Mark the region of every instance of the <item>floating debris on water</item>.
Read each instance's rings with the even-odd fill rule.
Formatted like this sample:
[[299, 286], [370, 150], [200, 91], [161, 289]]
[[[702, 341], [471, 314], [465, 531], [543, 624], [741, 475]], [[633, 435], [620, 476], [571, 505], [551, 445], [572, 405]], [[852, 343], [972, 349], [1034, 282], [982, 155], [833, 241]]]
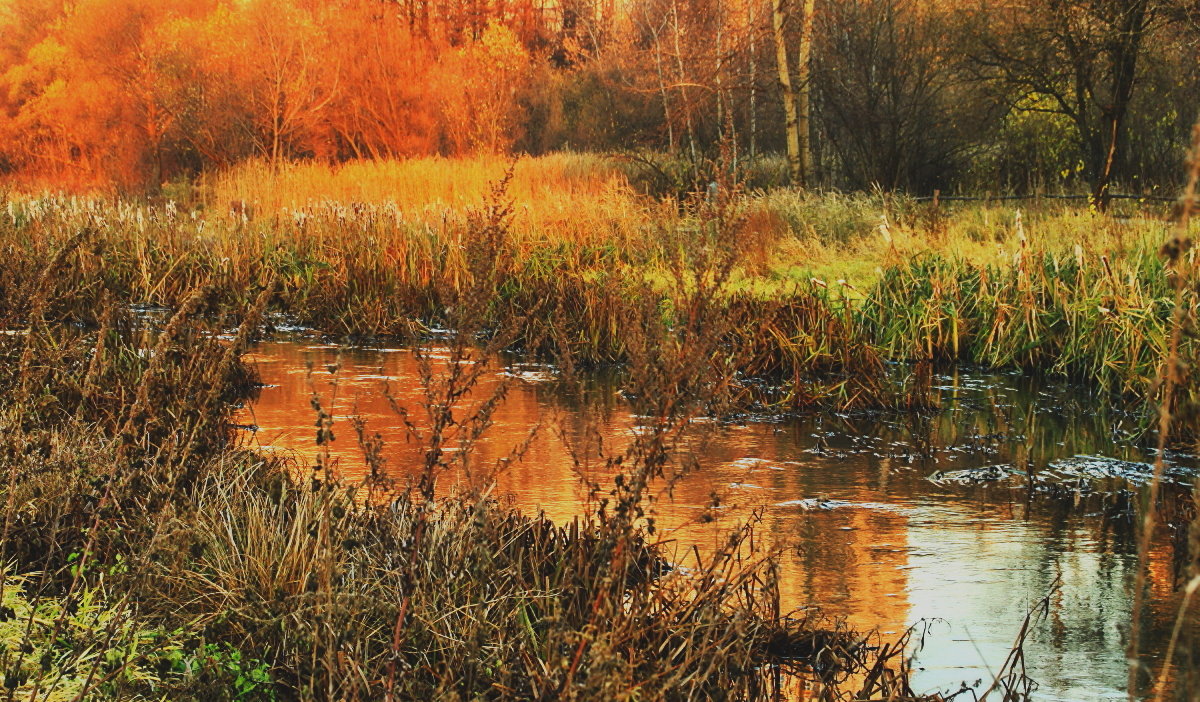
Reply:
[[777, 462], [762, 458], [748, 457], [742, 457], [729, 462], [728, 466], [743, 469], [749, 472], [760, 470], [782, 471], [787, 466], [799, 466], [803, 464], [795, 461], [783, 461]]
[[806, 498], [802, 499], [791, 500], [775, 503], [775, 507], [798, 507], [803, 510], [807, 511], [818, 510], [829, 510], [854, 506], [854, 503], [848, 501], [822, 498]]
[[1002, 482], [1017, 476], [1025, 476], [1026, 472], [1015, 469], [1012, 465], [990, 465], [985, 467], [942, 471], [937, 471], [927, 477], [928, 480], [938, 485], [975, 485]]
[[[1014, 484], [1027, 487], [1032, 481], [1034, 488], [1055, 487], [1070, 487], [1082, 491], [1110, 492], [1112, 490], [1100, 490], [1096, 483], [1118, 481], [1125, 487], [1134, 487], [1150, 484], [1154, 475], [1153, 464], [1081, 454], [1051, 461], [1045, 467], [1028, 473], [1008, 464], [992, 465], [975, 468], [933, 472], [926, 479], [939, 486], [964, 486]], [[1164, 468], [1162, 479], [1167, 483], [1178, 483], [1191, 478], [1193, 473], [1179, 466], [1167, 464]]]
[[558, 370], [553, 366], [548, 364], [518, 363], [510, 365], [499, 373], [500, 376], [519, 380], [528, 383], [541, 383], [552, 382], [558, 379]]
[[887, 503], [850, 501], [820, 497], [784, 501], [773, 504], [777, 507], [797, 507], [804, 511], [809, 511], [847, 509], [859, 509], [888, 512], [905, 515], [915, 514], [917, 510]]

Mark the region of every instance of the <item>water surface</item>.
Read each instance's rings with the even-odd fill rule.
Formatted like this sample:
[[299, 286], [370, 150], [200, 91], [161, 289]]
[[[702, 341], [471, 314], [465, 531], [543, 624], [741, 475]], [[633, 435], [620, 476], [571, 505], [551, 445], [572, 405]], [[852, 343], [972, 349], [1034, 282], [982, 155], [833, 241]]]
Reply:
[[[701, 465], [655, 502], [653, 513], [661, 532], [680, 548], [711, 549], [734, 523], [761, 509], [760, 531], [782, 550], [781, 588], [787, 607], [818, 606], [857, 627], [895, 635], [922, 621], [929, 623], [923, 646], [916, 654], [918, 691], [957, 689], [960, 682], [987, 681], [1002, 664], [1029, 609], [1049, 594], [1050, 608], [1026, 645], [1029, 675], [1040, 683], [1038, 700], [1125, 699], [1125, 635], [1130, 619], [1136, 558], [1125, 491], [1138, 492], [1138, 480], [1095, 477], [1110, 464], [1080, 455], [1149, 463], [1154, 454], [1130, 440], [1135, 423], [1101, 398], [1064, 384], [1039, 382], [1014, 375], [960, 373], [934, 379], [944, 411], [933, 417], [855, 418], [828, 414], [784, 419], [767, 417], [704, 424], [684, 449], [698, 453]], [[335, 440], [326, 447], [338, 473], [352, 482], [367, 471], [351, 416], [365, 419], [365, 436], [382, 439], [386, 473], [401, 481], [412, 476], [421, 458], [395, 408], [406, 408], [417, 427], [423, 426], [421, 373], [413, 354], [403, 350], [342, 348], [302, 340], [259, 344], [252, 355], [267, 386], [242, 419], [257, 428], [252, 440], [265, 449], [293, 452], [302, 466], [316, 463], [314, 392], [334, 419]], [[496, 474], [495, 494], [564, 522], [588, 508], [589, 496], [580, 477], [603, 485], [607, 477], [593, 456], [596, 436], [608, 451], [618, 451], [641, 426], [612, 382], [596, 381], [584, 397], [559, 389], [553, 368], [516, 364], [504, 367], [498, 363], [486, 373], [469, 402], [481, 402], [502, 387], [508, 392], [470, 458], [470, 471], [443, 476], [441, 488], [471, 487]], [[1146, 649], [1153, 664], [1165, 645], [1175, 608], [1173, 550], [1169, 532], [1160, 528], [1151, 557]], [[954, 472], [993, 465], [1047, 473], [1061, 489], [1031, 495], [1022, 476], [978, 486]], [[1180, 492], [1190, 473], [1185, 460], [1177, 457], [1169, 490]], [[433, 350], [433, 368], [445, 372], [448, 352]], [[1139, 467], [1120, 465], [1136, 478]]]

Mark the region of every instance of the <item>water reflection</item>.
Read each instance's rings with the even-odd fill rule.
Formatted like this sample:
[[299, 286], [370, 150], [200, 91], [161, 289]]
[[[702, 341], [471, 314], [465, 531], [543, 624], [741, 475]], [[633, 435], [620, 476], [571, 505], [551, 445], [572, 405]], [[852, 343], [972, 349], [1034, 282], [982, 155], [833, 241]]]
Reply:
[[[711, 425], [703, 445], [693, 444], [702, 465], [654, 504], [656, 522], [680, 549], [712, 548], [732, 522], [763, 509], [763, 529], [784, 552], [781, 589], [789, 607], [820, 606], [860, 628], [898, 634], [922, 619], [934, 620], [917, 661], [917, 685], [928, 690], [954, 688], [962, 681], [986, 680], [1002, 665], [1026, 612], [1058, 582], [1046, 621], [1037, 628], [1026, 650], [1030, 675], [1041, 684], [1041, 700], [1125, 699], [1124, 633], [1129, 621], [1136, 556], [1129, 520], [1108, 495], [1031, 499], [1026, 489], [1012, 486], [936, 485], [925, 478], [934, 472], [1005, 463], [1037, 472], [1057, 460], [1081, 454], [1148, 462], [1151, 454], [1129, 441], [1135, 419], [1105, 409], [1104, 403], [1065, 385], [1041, 386], [1019, 376], [958, 374], [935, 379], [945, 412], [933, 417], [870, 420], [832, 415]], [[267, 386], [243, 419], [258, 428], [252, 439], [264, 448], [294, 452], [303, 465], [315, 461], [313, 391], [336, 419], [330, 453], [341, 475], [352, 481], [364, 476], [364, 460], [348, 418], [357, 414], [382, 441], [390, 475], [408, 477], [421, 458], [387, 396], [409, 409], [418, 427], [423, 394], [413, 354], [392, 350], [346, 349], [300, 342], [277, 342], [258, 345], [253, 357]], [[586, 508], [589, 499], [579, 477], [602, 483], [601, 462], [584, 460], [577, 447], [599, 439], [611, 451], [627, 442], [640, 423], [620, 401], [615, 384], [595, 381], [582, 399], [558, 391], [551, 370], [530, 365], [489, 370], [471, 398], [478, 403], [506, 384], [507, 396], [467, 463], [473, 476], [503, 465], [495, 493], [511, 496], [523, 509], [543, 509], [551, 519], [566, 521]], [[1152, 657], [1164, 648], [1175, 606], [1171, 537], [1161, 530], [1152, 555], [1146, 647]], [[467, 484], [469, 473], [458, 472], [442, 478], [445, 490]], [[539, 430], [519, 461], [507, 461], [514, 447], [525, 443], [533, 427]]]

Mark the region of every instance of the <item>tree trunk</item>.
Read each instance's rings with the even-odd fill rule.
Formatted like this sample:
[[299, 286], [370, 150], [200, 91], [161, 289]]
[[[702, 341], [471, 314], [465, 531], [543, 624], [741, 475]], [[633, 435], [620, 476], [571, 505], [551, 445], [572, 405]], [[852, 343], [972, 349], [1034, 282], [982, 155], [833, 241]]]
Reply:
[[1110, 200], [1109, 186], [1112, 180], [1115, 160], [1121, 144], [1124, 121], [1133, 95], [1137, 66], [1148, 21], [1148, 0], [1134, 0], [1123, 7], [1123, 16], [1119, 24], [1120, 32], [1115, 54], [1113, 58], [1112, 84], [1110, 102], [1101, 112], [1107, 142], [1103, 161], [1094, 187], [1092, 199], [1093, 205], [1101, 211], [1106, 210]]
[[725, 121], [725, 105], [723, 89], [723, 33], [724, 23], [722, 1], [717, 0], [715, 4], [716, 20], [716, 62], [714, 79], [715, 87], [716, 108], [717, 118], [716, 122], [718, 138], [724, 135]]
[[758, 32], [757, 18], [755, 9], [759, 0], [751, 0], [748, 7], [749, 43], [749, 156], [752, 162], [757, 155], [757, 85], [758, 79], [757, 68], [758, 64], [756, 39]]
[[812, 161], [810, 115], [811, 75], [811, 64], [814, 12], [815, 0], [805, 0], [801, 25], [797, 77], [798, 86], [797, 105], [797, 130], [800, 176], [798, 184], [803, 187], [808, 187], [813, 176]]
[[655, 62], [659, 88], [663, 107], [664, 119], [667, 129], [669, 153], [675, 154], [675, 142], [672, 113], [670, 107], [670, 101], [663, 64], [660, 35], [658, 29], [652, 29], [655, 52]]
[[785, 30], [787, 11], [783, 0], [772, 0], [772, 16], [779, 81], [785, 116], [785, 135], [787, 147], [789, 178], [794, 185], [802, 185], [803, 178], [796, 98], [787, 53]]
[[682, 31], [678, 13], [677, 0], [672, 1], [672, 13], [675, 56], [677, 67], [678, 82], [687, 138], [688, 138], [689, 152], [693, 170], [697, 167], [698, 161], [695, 133], [692, 116], [693, 107], [690, 102], [686, 88], [688, 84], [686, 74], [680, 39]]

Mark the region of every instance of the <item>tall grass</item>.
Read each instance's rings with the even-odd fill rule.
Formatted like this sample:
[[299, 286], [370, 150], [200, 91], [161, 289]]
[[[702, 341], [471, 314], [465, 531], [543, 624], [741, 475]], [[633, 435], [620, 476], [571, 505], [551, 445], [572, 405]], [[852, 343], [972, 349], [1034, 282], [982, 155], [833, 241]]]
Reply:
[[[71, 199], [11, 201], [0, 234], [18, 258], [11, 276], [33, 276], [52, 245], [87, 227], [96, 256], [79, 260], [71, 273], [79, 289], [95, 291], [108, 286], [120, 299], [176, 307], [194, 287], [215, 276], [226, 299], [267, 276], [279, 282], [271, 307], [299, 322], [340, 337], [418, 338], [430, 327], [447, 325], [451, 301], [472, 290], [487, 296], [487, 328], [514, 327], [513, 346], [582, 365], [626, 362], [629, 355], [627, 339], [638, 330], [628, 325], [648, 299], [668, 322], [676, 312], [671, 298], [696, 282], [680, 276], [691, 260], [711, 254], [713, 230], [703, 222], [704, 200], [669, 208], [669, 213], [639, 226], [635, 237], [627, 227], [588, 227], [586, 239], [557, 229], [533, 236], [522, 224], [526, 212], [511, 193], [519, 179], [515, 170], [489, 205], [466, 208], [434, 226], [410, 222], [389, 205], [323, 205], [303, 213], [261, 215], [185, 212], [170, 204], [154, 207]], [[822, 398], [854, 407], [887, 404], [874, 379], [854, 370], [879, 367], [870, 345], [852, 341], [853, 330], [835, 298], [808, 280], [794, 280], [765, 291], [747, 283], [743, 254], [759, 247], [745, 198], [728, 198], [728, 224], [740, 255], [730, 272], [731, 284], [720, 291], [720, 304], [741, 326], [729, 331], [728, 341], [756, 339], [757, 357], [745, 357], [745, 372], [829, 385], [791, 388], [789, 399], [803, 405], [807, 398]], [[792, 315], [783, 328], [761, 325], [758, 317]], [[487, 224], [495, 208], [504, 209], [502, 229]], [[28, 236], [40, 240], [34, 248], [21, 244]], [[483, 276], [492, 282], [483, 289], [477, 286]], [[845, 363], [864, 358], [865, 365]]]
[[[146, 204], [67, 198], [13, 198], [4, 205], [0, 237], [12, 254], [12, 276], [34, 276], [53, 246], [85, 227], [98, 254], [71, 272], [80, 287], [95, 291], [103, 283], [122, 299], [175, 307], [197, 284], [218, 275], [225, 291], [244, 290], [264, 276], [279, 281], [271, 309], [342, 339], [386, 336], [410, 340], [447, 323], [447, 304], [492, 265], [488, 327], [514, 327], [513, 346], [584, 365], [628, 362], [633, 309], [650, 296], [668, 319], [681, 262], [712, 245], [702, 211], [722, 200], [741, 253], [721, 294], [727, 314], [742, 320], [728, 342], [754, 351], [739, 370], [788, 387], [769, 401], [795, 405], [896, 406], [876, 388], [881, 360], [978, 363], [1079, 377], [1134, 398], [1147, 399], [1167, 333], [1171, 293], [1156, 251], [1167, 225], [1140, 212], [1121, 220], [1053, 202], [1022, 211], [996, 205], [938, 206], [886, 195], [799, 194], [782, 190], [746, 191], [717, 168], [715, 187], [685, 199], [655, 199], [634, 191], [615, 159], [562, 154], [518, 161], [433, 159], [326, 167], [301, 163], [276, 170], [254, 163], [212, 178], [194, 202]], [[505, 207], [504, 234], [494, 243], [480, 241], [489, 198]], [[504, 179], [504, 192], [490, 195], [491, 178]], [[477, 253], [490, 247], [499, 253], [482, 262]], [[863, 384], [856, 367], [873, 371]]]
[[1145, 250], [1116, 261], [1080, 249], [1073, 254], [1019, 252], [1010, 266], [976, 265], [929, 254], [888, 270], [862, 306], [862, 322], [890, 356], [971, 362], [999, 368], [1012, 367], [1088, 379], [1107, 389], [1144, 397], [1149, 393], [1168, 342], [1172, 305], [1171, 285], [1157, 256]]
[[231, 213], [234, 218], [315, 219], [314, 226], [328, 226], [328, 221], [382, 220], [387, 226], [416, 233], [429, 232], [452, 237], [456, 230], [461, 230], [471, 210], [487, 199], [494, 184], [507, 177], [507, 195], [514, 205], [514, 230], [524, 240], [541, 244], [631, 241], [641, 238], [652, 221], [670, 216], [670, 208], [653, 200], [636, 197], [624, 176], [611, 161], [596, 155], [562, 153], [538, 158], [507, 159], [502, 157], [428, 158], [397, 162], [381, 161], [355, 162], [333, 167], [315, 164], [289, 164], [277, 167], [255, 161], [208, 178], [192, 197], [213, 213]]

